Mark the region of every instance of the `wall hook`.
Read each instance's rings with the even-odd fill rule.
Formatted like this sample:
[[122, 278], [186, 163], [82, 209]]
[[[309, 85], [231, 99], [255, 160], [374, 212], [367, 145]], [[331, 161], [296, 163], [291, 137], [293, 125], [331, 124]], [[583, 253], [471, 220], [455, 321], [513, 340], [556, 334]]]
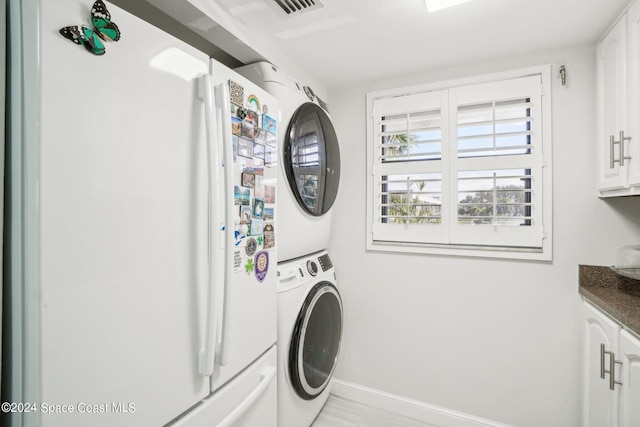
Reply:
[[560, 68], [559, 73], [561, 80], [562, 85], [564, 86], [566, 85], [566, 81], [567, 71], [565, 65], [562, 65]]

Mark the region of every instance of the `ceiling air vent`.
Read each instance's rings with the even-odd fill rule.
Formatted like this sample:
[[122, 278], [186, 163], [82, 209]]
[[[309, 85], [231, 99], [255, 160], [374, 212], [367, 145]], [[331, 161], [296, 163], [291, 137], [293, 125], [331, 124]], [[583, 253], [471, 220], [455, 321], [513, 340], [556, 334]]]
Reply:
[[273, 0], [287, 15], [291, 16], [299, 14], [303, 12], [319, 8], [323, 6], [320, 0]]

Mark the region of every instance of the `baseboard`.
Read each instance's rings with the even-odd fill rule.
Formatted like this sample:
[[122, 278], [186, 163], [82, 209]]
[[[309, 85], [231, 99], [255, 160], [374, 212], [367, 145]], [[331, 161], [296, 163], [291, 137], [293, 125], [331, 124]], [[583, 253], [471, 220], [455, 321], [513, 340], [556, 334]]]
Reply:
[[415, 400], [337, 379], [332, 379], [331, 394], [360, 403], [399, 414], [421, 421], [443, 427], [513, 427], [506, 424], [493, 421]]

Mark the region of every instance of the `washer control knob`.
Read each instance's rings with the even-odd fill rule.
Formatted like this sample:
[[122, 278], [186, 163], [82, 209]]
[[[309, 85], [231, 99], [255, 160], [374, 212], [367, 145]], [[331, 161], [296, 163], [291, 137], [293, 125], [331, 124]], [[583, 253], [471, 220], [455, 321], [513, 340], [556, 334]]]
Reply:
[[307, 269], [310, 275], [314, 277], [317, 275], [318, 271], [318, 267], [315, 261], [308, 260], [306, 265], [307, 267]]

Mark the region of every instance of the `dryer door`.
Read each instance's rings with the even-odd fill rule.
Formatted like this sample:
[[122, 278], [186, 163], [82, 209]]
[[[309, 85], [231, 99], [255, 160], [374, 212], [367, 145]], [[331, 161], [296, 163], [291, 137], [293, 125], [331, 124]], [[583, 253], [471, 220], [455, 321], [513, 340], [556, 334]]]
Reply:
[[321, 393], [328, 384], [332, 376], [336, 365], [339, 352], [342, 332], [342, 304], [340, 296], [336, 288], [330, 282], [320, 282], [314, 286], [307, 296], [296, 321], [289, 352], [289, 372], [293, 387], [299, 396], [307, 400], [313, 399]]
[[293, 115], [284, 139], [284, 166], [290, 187], [302, 209], [311, 215], [320, 216], [329, 211], [335, 200], [338, 190], [340, 175], [340, 156], [337, 136], [329, 116], [321, 107], [314, 103], [308, 102], [299, 107]]

